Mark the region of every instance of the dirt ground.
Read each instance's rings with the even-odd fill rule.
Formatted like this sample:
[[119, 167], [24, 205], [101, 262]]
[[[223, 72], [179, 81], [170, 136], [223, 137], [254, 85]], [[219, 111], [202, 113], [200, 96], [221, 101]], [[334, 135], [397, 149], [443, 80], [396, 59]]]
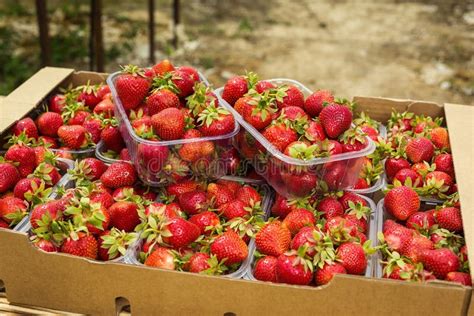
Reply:
[[[429, 100], [443, 102], [474, 104], [474, 1], [344, 1], [340, 0], [296, 1], [276, 0], [202, 1], [182, 1], [183, 23], [180, 29], [180, 48], [171, 54], [171, 58], [180, 62], [190, 62], [199, 66], [216, 86], [221, 85], [233, 74], [251, 70], [257, 72], [262, 78], [285, 77], [296, 79], [313, 89], [329, 89], [342, 96], [366, 95]], [[170, 10], [157, 8], [158, 33], [160, 38], [170, 38]], [[137, 39], [135, 60], [146, 64], [147, 49], [146, 36]], [[133, 6], [127, 13], [130, 17], [146, 19], [146, 11]]]

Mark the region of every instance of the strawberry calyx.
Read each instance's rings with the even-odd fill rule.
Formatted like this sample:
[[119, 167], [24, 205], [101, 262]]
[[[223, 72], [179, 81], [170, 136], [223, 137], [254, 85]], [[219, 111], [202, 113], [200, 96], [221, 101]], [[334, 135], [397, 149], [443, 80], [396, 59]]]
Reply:
[[319, 147], [315, 144], [309, 145], [303, 142], [299, 142], [289, 146], [289, 153], [290, 157], [303, 160], [310, 160], [314, 159], [317, 155], [315, 154], [319, 151]]
[[371, 211], [370, 207], [365, 206], [360, 202], [354, 203], [353, 201], [349, 201], [348, 204], [349, 208], [344, 212], [347, 214], [353, 215], [359, 220], [363, 218], [363, 219], [367, 220], [371, 213]]
[[254, 89], [259, 80], [258, 75], [255, 73], [250, 71], [246, 71], [244, 78], [247, 82], [248, 90], [250, 90]]
[[74, 90], [88, 94], [92, 94], [95, 96], [97, 96], [97, 92], [100, 85], [92, 85], [91, 86], [90, 81], [89, 79], [85, 85], [80, 85], [73, 89]]
[[29, 202], [31, 207], [47, 202], [52, 191], [52, 188], [46, 188], [45, 181], [41, 180], [40, 184], [38, 185], [35, 181], [31, 181], [30, 185], [32, 190], [27, 191], [24, 195], [26, 201]]
[[225, 264], [225, 260], [226, 262], [227, 258], [225, 258], [219, 262], [216, 255], [211, 255], [207, 262], [210, 267], [207, 269], [200, 272], [201, 274], [210, 275], [222, 275], [226, 273], [229, 269]]
[[33, 147], [37, 147], [37, 140], [33, 138], [28, 137], [26, 133], [26, 131], [22, 131], [19, 135], [8, 135], [8, 136], [4, 138], [9, 140], [8, 141], [5, 145], [5, 148], [8, 148], [13, 145], [20, 145]]
[[206, 125], [208, 128], [214, 121], [219, 120], [223, 120], [222, 116], [226, 116], [231, 114], [230, 113], [227, 109], [221, 107], [217, 107], [214, 105], [210, 105], [204, 110], [200, 113], [198, 117], [197, 122], [199, 122], [199, 126], [201, 126]]
[[40, 179], [44, 181], [47, 185], [51, 186], [53, 185], [52, 180], [50, 173], [55, 169], [50, 163], [41, 162], [35, 169], [33, 173], [28, 176], [28, 178], [33, 178], [35, 177]]
[[173, 81], [174, 80], [178, 80], [182, 78], [180, 77], [174, 73], [168, 72], [154, 77], [152, 83], [152, 93], [162, 89], [166, 89], [176, 94], [180, 94], [180, 90], [177, 86]]
[[192, 115], [195, 116], [199, 115], [203, 110], [205, 110], [208, 105], [212, 104], [216, 104], [217, 100], [212, 94], [212, 89], [204, 84], [204, 83], [199, 81], [194, 84], [194, 93], [186, 98], [186, 102], [187, 106], [191, 111]]
[[364, 112], [360, 112], [359, 115], [353, 122], [356, 126], [368, 126], [373, 128], [377, 130], [381, 124], [381, 123], [371, 118]]
[[120, 66], [122, 74], [128, 74], [141, 77], [146, 78], [144, 70], [136, 65], [129, 64], [125, 66]]
[[116, 258], [120, 256], [124, 256], [128, 247], [134, 243], [138, 238], [138, 234], [134, 232], [126, 232], [113, 227], [109, 233], [101, 236], [102, 242], [101, 247], [108, 250], [109, 259]]

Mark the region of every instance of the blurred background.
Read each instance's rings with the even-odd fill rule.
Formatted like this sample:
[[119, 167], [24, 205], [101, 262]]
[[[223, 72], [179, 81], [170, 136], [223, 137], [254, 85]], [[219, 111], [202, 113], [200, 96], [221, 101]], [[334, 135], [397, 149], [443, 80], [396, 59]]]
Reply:
[[[154, 6], [154, 59], [170, 58], [175, 64], [190, 64], [199, 68], [217, 88], [231, 76], [249, 70], [257, 72], [261, 78], [286, 77], [298, 80], [312, 89], [329, 89], [344, 97], [363, 95], [419, 99], [443, 102], [474, 104], [474, 1], [452, 0], [411, 1], [397, 0], [359, 1], [329, 0], [234, 0], [230, 1], [208, 0], [138, 0], [132, 1], [44, 0], [48, 29], [48, 64], [84, 70], [103, 68], [107, 72], [117, 71], [121, 64], [133, 63], [143, 66], [150, 65], [149, 15], [150, 4]], [[42, 67], [38, 22], [38, 0], [0, 0], [0, 95], [6, 95]], [[101, 14], [101, 27], [103, 43], [102, 65], [97, 66], [97, 54], [91, 54], [97, 47], [91, 39], [91, 6]]]

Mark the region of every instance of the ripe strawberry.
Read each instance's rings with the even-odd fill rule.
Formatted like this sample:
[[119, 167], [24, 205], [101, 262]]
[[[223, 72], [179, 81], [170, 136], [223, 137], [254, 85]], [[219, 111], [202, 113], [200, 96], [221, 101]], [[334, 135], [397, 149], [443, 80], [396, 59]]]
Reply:
[[61, 113], [65, 105], [65, 102], [66, 98], [64, 95], [60, 94], [54, 94], [49, 100], [49, 104], [48, 102], [49, 108], [49, 110], [57, 113]]
[[325, 263], [323, 267], [315, 272], [314, 279], [316, 284], [318, 285], [322, 285], [327, 284], [331, 281], [335, 274], [347, 274], [347, 272], [343, 265], [339, 263], [333, 263], [331, 264]]
[[283, 98], [281, 102], [277, 101], [277, 107], [281, 109], [290, 106], [296, 106], [302, 108], [304, 107], [304, 102], [305, 104], [303, 93], [295, 86], [291, 85], [289, 86], [288, 86], [285, 92], [286, 94]]
[[155, 247], [151, 253], [147, 258], [144, 263], [147, 266], [170, 270], [175, 270], [176, 267], [175, 262], [175, 258], [173, 254], [170, 249], [162, 247]]
[[18, 224], [27, 214], [28, 207], [28, 203], [21, 199], [11, 196], [6, 196], [0, 200], [0, 218], [8, 224], [13, 225]]
[[120, 230], [125, 230], [123, 231], [129, 232], [133, 231], [138, 224], [140, 223], [140, 219], [138, 213], [138, 206], [134, 202], [126, 201], [120, 201], [114, 203], [108, 210], [110, 217], [110, 226], [115, 227]]
[[34, 244], [35, 246], [43, 251], [48, 252], [58, 252], [58, 247], [50, 241], [45, 239], [38, 239], [34, 241]]
[[276, 271], [277, 279], [277, 283], [285, 283], [299, 285], [307, 285], [311, 283], [313, 276], [312, 272], [301, 258], [296, 255], [290, 254], [281, 254], [277, 259]]
[[24, 178], [18, 181], [15, 186], [13, 192], [14, 190], [14, 196], [17, 198], [21, 199], [26, 200], [25, 193], [29, 192], [32, 193], [35, 191], [33, 187], [37, 189], [39, 188], [42, 182], [42, 180], [36, 177], [32, 177], [34, 178]]
[[238, 234], [232, 230], [228, 230], [215, 238], [210, 247], [210, 252], [216, 256], [219, 262], [226, 259], [224, 263], [227, 266], [243, 262], [247, 258], [248, 254], [248, 250], [247, 246], [244, 241], [240, 238]]
[[230, 189], [223, 185], [222, 184], [210, 183], [207, 188], [207, 195], [208, 199], [213, 201], [214, 206], [218, 208], [223, 205], [235, 199], [234, 196], [235, 192], [230, 191]]
[[413, 187], [419, 187], [423, 185], [423, 179], [421, 175], [415, 171], [409, 168], [405, 168], [400, 170], [395, 174], [394, 179], [400, 181], [401, 184], [405, 184], [408, 178], [410, 179], [412, 188]]
[[430, 162], [433, 156], [434, 152], [434, 147], [432, 142], [428, 139], [424, 137], [413, 139], [407, 144], [406, 149], [406, 153], [408, 158], [411, 162], [416, 163], [426, 161]]
[[397, 172], [402, 169], [409, 168], [410, 168], [410, 164], [406, 159], [402, 158], [387, 158], [385, 162], [385, 171], [387, 175], [387, 176], [390, 180], [394, 178]]
[[347, 191], [343, 193], [343, 194], [338, 200], [342, 205], [345, 211], [346, 210], [350, 208], [349, 202], [354, 202], [352, 203], [357, 204], [359, 203], [367, 207], [368, 205], [366, 200], [360, 196], [355, 193]]
[[435, 156], [433, 161], [436, 166], [436, 171], [441, 171], [446, 173], [452, 177], [454, 176], [454, 168], [452, 156], [451, 154], [444, 153], [446, 154], [440, 154], [436, 156]]
[[87, 176], [88, 179], [92, 181], [99, 180], [102, 175], [108, 168], [108, 167], [105, 163], [98, 159], [94, 158], [85, 158], [79, 163], [80, 167]]
[[31, 211], [30, 218], [30, 223], [33, 228], [38, 228], [43, 223], [41, 223], [44, 215], [50, 220], [62, 220], [62, 212], [64, 208], [63, 204], [59, 201], [51, 201], [46, 203], [38, 205]]
[[323, 106], [325, 102], [329, 103], [333, 103], [334, 102], [334, 98], [333, 94], [329, 91], [325, 90], [319, 90], [308, 96], [305, 101], [304, 106], [305, 111], [311, 116], [313, 117], [317, 117], [319, 115], [323, 108]]
[[309, 120], [309, 116], [306, 113], [301, 107], [295, 106], [288, 106], [280, 110], [280, 114], [279, 118], [284, 119], [286, 119], [290, 121], [293, 121], [298, 119]]
[[36, 157], [35, 152], [33, 149], [21, 144], [15, 144], [10, 147], [7, 151], [4, 157], [7, 160], [18, 163], [18, 167], [17, 168], [22, 178], [27, 176], [35, 170], [36, 166]]
[[6, 162], [0, 162], [0, 193], [2, 193], [6, 192], [15, 186], [15, 185], [20, 179], [20, 175], [17, 169], [13, 164]]
[[185, 118], [183, 114], [179, 109], [175, 108], [167, 108], [156, 114], [152, 116], [152, 121], [153, 127], [155, 131], [160, 138], [164, 140], [172, 140], [181, 139], [185, 132]]
[[91, 203], [99, 203], [104, 207], [108, 209], [113, 203], [114, 205], [114, 200], [112, 196], [107, 192], [94, 192], [90, 194], [90, 199]]
[[316, 245], [322, 237], [322, 234], [319, 228], [311, 227], [302, 227], [299, 231], [293, 238], [291, 241], [290, 246], [291, 249], [296, 250], [300, 249], [300, 247], [306, 247], [306, 255], [312, 258], [316, 255], [316, 251], [315, 247]]
[[65, 240], [60, 249], [61, 252], [70, 254], [76, 256], [84, 257], [92, 259], [96, 259], [98, 254], [98, 244], [96, 239], [91, 235], [87, 235], [81, 232], [78, 235], [77, 240], [70, 237]]
[[146, 104], [148, 108], [148, 114], [151, 116], [158, 113], [163, 110], [167, 108], [178, 108], [180, 104], [178, 96], [169, 90], [165, 88], [159, 90], [153, 91], [150, 95], [146, 100]]
[[194, 93], [194, 84], [195, 82], [194, 77], [189, 74], [190, 73], [181, 69], [177, 69], [171, 73], [173, 73], [173, 75], [171, 79], [178, 89], [179, 90], [178, 97], [183, 98], [184, 98]]
[[105, 127], [102, 131], [100, 135], [100, 139], [104, 142], [106, 148], [115, 152], [118, 153], [125, 147], [125, 144], [119, 129], [117, 128], [119, 127], [110, 126], [110, 125]]
[[194, 190], [196, 191], [185, 192], [178, 196], [179, 205], [184, 212], [189, 215], [194, 215], [206, 210], [208, 206], [206, 193], [200, 190]]
[[246, 205], [253, 205], [262, 200], [261, 196], [260, 195], [256, 189], [251, 186], [247, 185], [243, 185], [235, 194], [238, 200], [242, 201]]
[[275, 199], [275, 201], [271, 209], [271, 212], [273, 216], [278, 217], [281, 219], [283, 219], [293, 210], [293, 206], [289, 204], [289, 201], [284, 197], [277, 193]]
[[77, 110], [73, 115], [67, 122], [67, 125], [83, 125], [86, 120], [88, 120], [91, 116], [91, 114], [87, 111], [81, 110]]
[[127, 148], [123, 148], [125, 149], [122, 149], [119, 155], [119, 159], [125, 161], [131, 161], [131, 159]]
[[110, 98], [111, 91], [109, 86], [108, 85], [104, 85], [100, 84], [97, 87], [96, 92], [98, 97], [102, 100], [108, 98]]
[[87, 135], [88, 135], [86, 130], [83, 126], [79, 125], [62, 125], [58, 130], [58, 135], [61, 140], [64, 144], [66, 146], [72, 149], [80, 149], [86, 147], [88, 144]]
[[379, 133], [375, 128], [365, 125], [366, 126], [361, 126], [361, 130], [374, 141], [378, 141], [377, 140], [379, 136]]
[[228, 220], [239, 217], [246, 217], [250, 214], [251, 210], [247, 208], [247, 207], [244, 202], [243, 202], [239, 200], [234, 200], [232, 201], [227, 203], [222, 206], [221, 206], [220, 210], [222, 211], [222, 216], [226, 219]]
[[246, 79], [242, 76], [238, 76], [232, 78], [227, 81], [224, 87], [222, 95], [222, 98], [226, 101], [231, 105], [234, 105], [236, 101], [248, 92], [248, 84]]
[[87, 84], [79, 87], [77, 88], [80, 88], [80, 93], [78, 97], [77, 96], [77, 101], [78, 101], [83, 103], [93, 111], [94, 107], [103, 99], [98, 95], [98, 86], [90, 85], [88, 82]]
[[339, 189], [345, 176], [346, 172], [345, 163], [343, 163], [336, 161], [337, 162], [332, 162], [325, 165], [324, 169], [323, 180], [331, 191], [335, 191]]
[[100, 102], [94, 107], [93, 113], [99, 115], [103, 115], [104, 118], [112, 118], [114, 115], [114, 111], [115, 107], [111, 99], [109, 98], [105, 98], [107, 99], [104, 99]]
[[432, 142], [436, 148], [441, 149], [448, 149], [450, 148], [449, 137], [447, 129], [442, 127], [437, 127], [432, 129], [430, 133], [430, 137]]
[[117, 188], [125, 186], [131, 186], [136, 182], [137, 178], [136, 172], [134, 168], [130, 163], [124, 162], [115, 162], [110, 165], [108, 169], [104, 172], [100, 178], [101, 182], [106, 186], [110, 188]]
[[216, 183], [219, 185], [220, 185], [227, 187], [236, 197], [236, 193], [242, 186], [242, 184], [236, 181], [223, 179], [219, 179]]
[[178, 217], [169, 220], [166, 224], [166, 229], [169, 233], [169, 236], [162, 236], [164, 242], [169, 245], [175, 249], [185, 248], [199, 237], [200, 233], [200, 228], [195, 224], [180, 217]]
[[317, 210], [322, 213], [323, 217], [328, 220], [334, 217], [338, 216], [342, 216], [344, 213], [344, 209], [342, 205], [335, 197], [329, 196], [324, 198], [318, 203]]
[[270, 256], [267, 256], [260, 258], [256, 261], [255, 266], [253, 272], [253, 276], [258, 280], [263, 281], [267, 281], [276, 283], [277, 281], [276, 269], [278, 261], [276, 257]]
[[84, 122], [83, 126], [90, 135], [93, 143], [97, 143], [100, 141], [100, 137], [102, 129], [102, 123], [100, 119], [99, 118], [95, 118], [91, 116]]
[[429, 250], [434, 249], [434, 243], [428, 238], [422, 235], [415, 233], [408, 241], [400, 251], [401, 254], [409, 258], [415, 263], [420, 262], [422, 254], [425, 250]]
[[356, 237], [358, 229], [356, 225], [352, 222], [345, 218], [337, 216], [332, 218], [328, 220], [324, 226], [324, 231], [330, 236], [332, 240], [338, 243], [348, 241], [354, 239], [351, 237]]
[[448, 273], [457, 271], [459, 269], [460, 265], [459, 259], [455, 253], [451, 250], [447, 248], [439, 248], [441, 249], [429, 250], [425, 250], [421, 256], [421, 260], [427, 270], [429, 270], [439, 279], [445, 279]]
[[315, 226], [315, 219], [314, 215], [310, 210], [299, 208], [292, 211], [287, 215], [283, 221], [283, 226], [287, 227], [291, 231], [292, 236], [296, 235], [299, 230], [303, 227], [308, 226]]
[[290, 244], [291, 240], [291, 234], [287, 227], [281, 224], [282, 222], [275, 220], [264, 225], [258, 232], [255, 237], [255, 241], [256, 249], [261, 253], [267, 255], [276, 257], [282, 254], [289, 249]]
[[199, 183], [193, 180], [186, 180], [188, 179], [172, 184], [166, 187], [166, 190], [168, 195], [178, 197], [184, 193], [193, 191], [198, 189], [199, 185]]
[[446, 274], [445, 280], [448, 281], [459, 283], [465, 286], [472, 286], [471, 275], [468, 273], [460, 272], [454, 271], [456, 272], [450, 272]]
[[51, 149], [55, 149], [58, 148], [58, 144], [55, 138], [50, 137], [46, 136], [40, 136], [38, 139], [38, 143], [39, 145], [47, 147]]
[[404, 226], [399, 224], [392, 220], [386, 220], [383, 226], [383, 230], [384, 238], [390, 249], [397, 251], [401, 251], [401, 249], [404, 249], [411, 239], [414, 233], [414, 230], [409, 229]]
[[287, 172], [282, 172], [281, 175], [283, 182], [285, 185], [289, 194], [293, 196], [301, 197], [309, 195], [313, 189], [317, 186], [318, 179], [316, 175], [311, 172], [303, 172], [299, 173]]
[[309, 120], [308, 126], [305, 132], [305, 136], [310, 142], [315, 143], [322, 141], [326, 139], [326, 135], [323, 127], [321, 123], [318, 121], [311, 120], [310, 122]]
[[454, 182], [452, 178], [447, 173], [440, 171], [431, 171], [433, 172], [429, 172], [425, 177], [425, 182], [430, 183], [428, 182], [434, 181], [438, 182], [442, 182], [444, 186], [450, 187], [452, 186]]
[[13, 134], [17, 136], [24, 132], [28, 138], [32, 138], [37, 139], [38, 137], [38, 130], [36, 125], [32, 119], [28, 117], [17, 122], [12, 129]]
[[366, 179], [360, 178], [359, 178], [354, 186], [354, 189], [357, 190], [361, 190], [366, 189], [370, 187], [369, 183]]
[[199, 227], [200, 229], [201, 234], [207, 235], [211, 234], [213, 228], [218, 226], [220, 223], [219, 217], [214, 212], [208, 211], [204, 211], [204, 212], [191, 216], [189, 220], [192, 224], [193, 223]]
[[413, 189], [403, 186], [392, 188], [386, 195], [384, 202], [384, 206], [389, 213], [393, 216], [399, 220], [405, 220], [411, 215], [419, 210], [420, 206], [420, 200], [417, 193]]
[[352, 121], [352, 113], [350, 109], [346, 106], [338, 104], [333, 103], [323, 108], [319, 115], [320, 121], [323, 126], [327, 136], [331, 138], [336, 138], [350, 128]]
[[271, 125], [264, 130], [262, 134], [277, 150], [283, 152], [288, 145], [293, 142], [297, 140], [298, 137], [296, 132], [282, 123], [278, 123], [274, 125]]
[[168, 73], [174, 70], [176, 70], [175, 69], [172, 63], [167, 59], [165, 59], [156, 64], [152, 67], [153, 73], [156, 75], [162, 75], [166, 73]]
[[415, 212], [407, 219], [406, 224], [407, 227], [412, 229], [425, 231], [429, 231], [431, 227], [435, 225], [436, 223], [435, 218], [433, 214], [429, 212]]
[[336, 251], [336, 255], [338, 259], [349, 274], [353, 274], [360, 275], [364, 274], [367, 267], [367, 261], [363, 247], [360, 244], [351, 242], [341, 244]]
[[201, 133], [205, 136], [215, 136], [224, 135], [230, 133], [234, 130], [235, 126], [235, 121], [233, 115], [224, 108], [211, 106], [201, 112], [197, 120], [200, 124], [198, 128]]
[[446, 207], [438, 210], [434, 213], [436, 221], [440, 227], [451, 231], [459, 233], [463, 231], [463, 227], [461, 213], [460, 209], [453, 207]]
[[181, 66], [177, 68], [183, 73], [187, 73], [194, 81], [195, 82], [199, 81], [200, 79], [198, 71], [194, 68], [189, 66]]
[[150, 82], [143, 75], [139, 68], [135, 66], [130, 65], [125, 67], [121, 75], [116, 79], [115, 84], [118, 96], [120, 99], [123, 106], [126, 110], [134, 109], [140, 105], [148, 93], [150, 86]]
[[[169, 151], [167, 146], [163, 146], [146, 144], [139, 144], [138, 147], [137, 157], [140, 164], [145, 170], [149, 173], [155, 174], [161, 171], [167, 160], [169, 156]], [[131, 161], [130, 159], [127, 160]]]
[[199, 273], [208, 269], [211, 267], [209, 263], [210, 256], [206, 253], [198, 252], [192, 255], [188, 262], [189, 266], [187, 270], [190, 272], [195, 273]]
[[263, 80], [259, 80], [256, 84], [255, 86], [255, 90], [260, 94], [267, 90], [276, 88], [276, 86], [272, 83], [268, 81]]

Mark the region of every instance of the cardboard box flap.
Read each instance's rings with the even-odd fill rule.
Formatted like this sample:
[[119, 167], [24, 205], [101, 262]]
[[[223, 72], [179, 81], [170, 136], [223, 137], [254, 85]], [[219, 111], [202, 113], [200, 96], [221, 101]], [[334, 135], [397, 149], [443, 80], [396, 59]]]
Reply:
[[[469, 255], [474, 253], [474, 107], [470, 106], [453, 104], [445, 104], [445, 113], [449, 131], [452, 154], [453, 154], [454, 165], [460, 198], [462, 215], [464, 228], [464, 233]], [[474, 268], [473, 261], [472, 254], [469, 262], [471, 272]]]

